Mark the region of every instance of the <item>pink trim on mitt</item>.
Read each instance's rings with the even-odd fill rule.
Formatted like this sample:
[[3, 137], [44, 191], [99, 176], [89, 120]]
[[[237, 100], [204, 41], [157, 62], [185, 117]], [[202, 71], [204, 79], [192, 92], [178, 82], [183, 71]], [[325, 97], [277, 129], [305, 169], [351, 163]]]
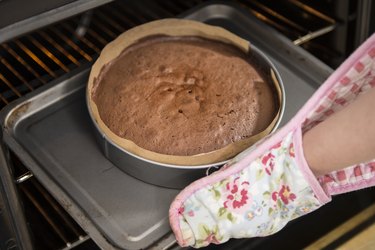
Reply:
[[309, 183], [314, 193], [319, 201], [323, 204], [324, 204], [330, 201], [331, 199], [323, 189], [321, 185], [318, 180], [309, 167], [304, 155], [303, 151], [302, 138], [302, 132], [300, 128], [298, 128], [295, 132], [293, 140], [294, 148], [296, 155], [296, 162], [308, 183]]
[[346, 192], [358, 190], [375, 184], [375, 164], [373, 160], [369, 162], [351, 166], [340, 170], [334, 171], [318, 178], [327, 191], [332, 195], [340, 194]]
[[364, 179], [357, 182], [353, 184], [354, 183], [349, 183], [345, 185], [337, 186], [331, 186], [327, 187], [327, 190], [330, 194], [335, 195], [344, 193], [358, 190], [366, 188], [371, 186], [375, 186], [375, 178], [371, 178], [373, 179]]

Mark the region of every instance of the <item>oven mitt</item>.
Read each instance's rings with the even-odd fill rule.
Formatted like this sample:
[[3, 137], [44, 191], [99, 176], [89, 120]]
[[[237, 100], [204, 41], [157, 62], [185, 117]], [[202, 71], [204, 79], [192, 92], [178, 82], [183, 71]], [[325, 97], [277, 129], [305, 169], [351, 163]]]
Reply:
[[317, 209], [331, 200], [331, 195], [347, 192], [375, 185], [375, 161], [352, 166], [317, 178], [311, 171], [304, 157], [302, 145], [302, 134], [354, 100], [356, 96], [375, 86], [375, 35], [373, 35], [352, 54], [324, 83], [290, 122], [278, 131], [262, 140], [238, 155], [219, 170], [208, 176], [195, 181], [180, 192], [171, 205], [169, 213], [170, 224], [180, 246], [204, 247], [211, 243], [218, 244], [225, 242], [231, 238], [243, 238], [265, 236], [270, 235], [280, 230], [290, 221], [313, 211]]

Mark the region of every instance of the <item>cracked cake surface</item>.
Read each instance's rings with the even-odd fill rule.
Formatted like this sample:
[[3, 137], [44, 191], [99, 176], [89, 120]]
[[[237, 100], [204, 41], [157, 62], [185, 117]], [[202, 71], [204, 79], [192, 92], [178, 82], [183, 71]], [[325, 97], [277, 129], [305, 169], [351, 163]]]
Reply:
[[105, 65], [95, 80], [92, 94], [93, 100], [97, 106], [100, 117], [109, 129], [118, 136], [126, 139], [145, 149], [162, 154], [187, 156], [210, 152], [224, 147], [229, 144], [252, 136], [266, 129], [274, 118], [277, 112], [277, 105], [273, 89], [263, 78], [254, 65], [250, 62], [246, 53], [232, 45], [217, 41], [195, 37], [179, 37], [156, 36], [141, 40], [127, 48], [116, 58]]

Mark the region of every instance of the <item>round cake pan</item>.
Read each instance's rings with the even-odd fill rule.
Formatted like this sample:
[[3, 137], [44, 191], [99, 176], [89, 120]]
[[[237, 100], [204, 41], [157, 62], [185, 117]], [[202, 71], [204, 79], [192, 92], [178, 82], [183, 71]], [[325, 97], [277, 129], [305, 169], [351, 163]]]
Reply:
[[[183, 188], [195, 180], [205, 176], [210, 168], [212, 168], [224, 165], [228, 160], [217, 162], [211, 164], [197, 165], [192, 166], [168, 164], [155, 161], [144, 158], [130, 152], [119, 146], [104, 133], [96, 121], [90, 108], [89, 101], [89, 93], [87, 93], [87, 99], [88, 109], [94, 125], [97, 139], [102, 151], [106, 158], [110, 160], [113, 164], [126, 173], [144, 182], [163, 187], [179, 189]], [[253, 45], [249, 45], [250, 48], [248, 54], [250, 60], [256, 64], [268, 81], [271, 81], [278, 86], [279, 106], [279, 110], [277, 118], [272, 128], [271, 133], [277, 129], [283, 116], [285, 105], [285, 93], [283, 83], [277, 69], [268, 57], [263, 52]]]

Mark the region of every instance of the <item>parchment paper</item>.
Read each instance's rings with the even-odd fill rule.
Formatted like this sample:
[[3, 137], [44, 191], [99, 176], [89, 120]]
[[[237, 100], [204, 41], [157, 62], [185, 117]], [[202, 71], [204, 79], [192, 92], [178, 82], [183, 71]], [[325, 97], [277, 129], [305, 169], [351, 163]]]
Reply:
[[93, 120], [106, 138], [110, 141], [126, 151], [130, 152], [146, 159], [161, 163], [186, 166], [191, 166], [213, 164], [227, 160], [244, 150], [271, 132], [280, 118], [281, 110], [282, 92], [279, 84], [271, 68], [270, 69], [274, 86], [276, 90], [278, 98], [278, 110], [271, 124], [263, 131], [253, 136], [230, 144], [220, 149], [205, 153], [189, 156], [167, 155], [150, 151], [140, 147], [131, 141], [120, 137], [113, 133], [104, 123], [101, 119], [95, 102], [93, 102], [91, 94], [94, 87], [95, 81], [104, 65], [116, 58], [125, 48], [148, 36], [157, 35], [182, 36], [197, 36], [210, 39], [217, 40], [237, 46], [246, 53], [251, 53], [251, 47], [249, 42], [222, 28], [201, 23], [196, 21], [177, 19], [163, 19], [144, 24], [133, 28], [123, 33], [113, 41], [105, 46], [96, 62], [94, 64], [90, 73], [86, 91], [88, 108], [91, 116]]

